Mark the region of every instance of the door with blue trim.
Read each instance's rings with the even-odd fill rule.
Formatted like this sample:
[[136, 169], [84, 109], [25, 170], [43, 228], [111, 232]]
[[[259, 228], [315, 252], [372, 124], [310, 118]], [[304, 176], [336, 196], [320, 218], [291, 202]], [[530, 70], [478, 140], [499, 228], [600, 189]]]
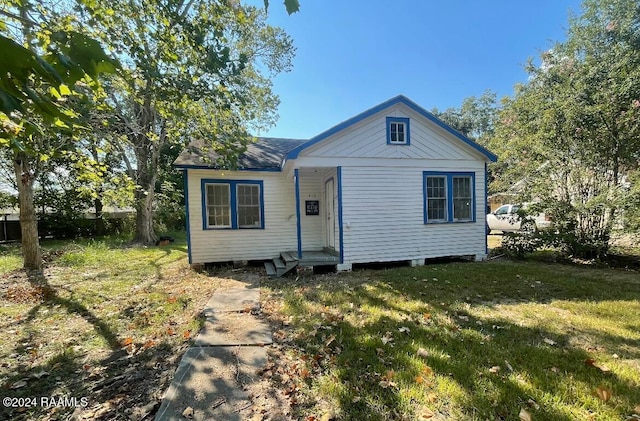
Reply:
[[335, 240], [336, 208], [336, 196], [334, 179], [332, 178], [325, 182], [325, 225], [326, 239], [325, 243], [326, 247], [330, 248], [335, 250]]

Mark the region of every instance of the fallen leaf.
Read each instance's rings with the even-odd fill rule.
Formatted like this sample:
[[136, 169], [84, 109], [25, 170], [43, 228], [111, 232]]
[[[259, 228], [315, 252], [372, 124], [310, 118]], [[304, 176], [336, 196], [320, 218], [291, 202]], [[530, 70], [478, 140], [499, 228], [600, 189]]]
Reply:
[[519, 419], [522, 421], [532, 421], [532, 417], [530, 413], [526, 410], [523, 408], [521, 408], [521, 410], [519, 414]]
[[596, 360], [592, 358], [588, 358], [584, 361], [585, 365], [591, 366], [595, 366]]
[[336, 335], [331, 335], [327, 340], [324, 345], [328, 347], [331, 343], [335, 341], [336, 337]]
[[187, 330], [183, 332], [183, 338], [186, 340], [188, 340], [190, 337], [191, 330]]
[[125, 347], [131, 344], [132, 344], [133, 341], [132, 337], [126, 337], [122, 342], [122, 346]]
[[609, 389], [603, 386], [601, 386], [596, 389], [596, 394], [600, 400], [601, 399], [603, 402], [607, 402], [611, 399], [612, 393], [611, 389]]
[[438, 400], [438, 396], [434, 393], [430, 393], [426, 398], [427, 402], [434, 403]]
[[543, 341], [546, 343], [551, 346], [554, 346], [558, 343], [553, 340], [548, 338], [544, 338]]
[[385, 389], [390, 387], [391, 382], [390, 382], [387, 380], [381, 380], [378, 384]]
[[425, 419], [430, 419], [434, 417], [435, 415], [435, 413], [431, 410], [428, 408], [423, 408], [420, 415], [420, 418]]
[[640, 405], [636, 405], [638, 406], [635, 406], [634, 410], [634, 414], [635, 413], [640, 415]]
[[614, 353], [612, 356], [614, 359], [618, 359], [620, 358], [619, 355]]
[[387, 331], [383, 337], [381, 339], [383, 344], [385, 345], [393, 341], [393, 338], [391, 332]]
[[405, 326], [398, 328], [399, 332], [408, 334], [410, 333], [410, 329], [407, 327], [403, 327]]
[[26, 386], [27, 384], [28, 383], [24, 380], [20, 380], [12, 384], [11, 389], [18, 389]]
[[43, 370], [42, 370], [37, 373], [32, 374], [32, 377], [39, 379], [45, 376], [49, 375], [49, 373]]
[[422, 370], [423, 374], [427, 376], [432, 376], [434, 373], [433, 369], [431, 367], [427, 366], [425, 366]]
[[418, 375], [417, 377], [416, 375], [415, 382], [418, 384], [423, 384], [425, 382], [424, 378], [420, 375]]
[[550, 370], [555, 373], [559, 373], [560, 369], [559, 371], [559, 368], [555, 367], [551, 367], [551, 369]]
[[423, 348], [419, 348], [417, 351], [417, 355], [420, 357], [426, 358], [429, 357], [429, 354], [427, 350]]
[[361, 399], [361, 397], [360, 396], [356, 396], [352, 398], [352, 403], [356, 403], [360, 401]]
[[173, 296], [169, 297], [168, 296], [167, 302], [171, 304], [176, 302], [177, 300], [177, 298]]
[[514, 371], [513, 368], [507, 360], [504, 360], [505, 364], [509, 371], [513, 372]]
[[423, 316], [424, 319], [429, 320], [431, 318], [431, 314], [429, 313], [424, 313]]
[[174, 329], [172, 327], [168, 327], [166, 333], [169, 335], [174, 335], [175, 333]]
[[149, 340], [144, 343], [143, 348], [146, 349], [153, 347], [155, 344], [156, 343], [152, 340]]
[[500, 372], [501, 368], [500, 366], [494, 366], [489, 369], [490, 374], [491, 373], [495, 373], [493, 374]]
[[189, 419], [193, 419], [194, 413], [194, 411], [192, 407], [188, 407], [183, 411], [182, 416], [185, 418]]
[[395, 375], [395, 371], [393, 370], [388, 370], [385, 375], [387, 379], [392, 379]]

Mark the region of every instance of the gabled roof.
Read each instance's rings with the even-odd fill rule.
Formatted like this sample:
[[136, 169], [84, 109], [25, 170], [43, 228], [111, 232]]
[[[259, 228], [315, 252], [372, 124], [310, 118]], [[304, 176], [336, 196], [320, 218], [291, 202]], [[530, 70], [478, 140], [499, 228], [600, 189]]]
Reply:
[[[282, 163], [289, 151], [308, 141], [307, 139], [292, 139], [259, 137], [256, 142], [251, 143], [247, 145], [247, 150], [238, 158], [238, 169], [243, 170], [276, 171], [280, 171]], [[216, 168], [216, 160], [220, 157], [214, 150], [204, 151], [196, 141], [185, 149], [174, 162], [174, 166], [178, 168]]]
[[320, 142], [325, 139], [385, 109], [398, 104], [404, 104], [416, 112], [434, 123], [463, 142], [470, 146], [479, 152], [492, 162], [497, 161], [497, 156], [480, 145], [457, 131], [436, 117], [431, 113], [403, 95], [398, 95], [343, 122], [319, 134], [303, 144], [298, 146], [287, 153], [286, 159], [296, 159], [301, 151]]
[[[408, 98], [402, 95], [398, 95], [331, 128], [310, 139], [292, 139], [259, 137], [256, 142], [249, 144], [245, 153], [240, 156], [238, 162], [238, 169], [243, 170], [272, 171], [281, 171], [285, 161], [297, 158], [301, 151], [320, 142], [337, 133], [352, 126], [365, 119], [385, 109], [398, 104], [403, 104], [451, 134], [480, 153], [493, 163], [498, 157], [477, 143], [460, 133]], [[203, 151], [195, 141], [181, 153], [174, 163], [177, 168], [218, 168], [215, 164], [219, 156], [215, 151]]]

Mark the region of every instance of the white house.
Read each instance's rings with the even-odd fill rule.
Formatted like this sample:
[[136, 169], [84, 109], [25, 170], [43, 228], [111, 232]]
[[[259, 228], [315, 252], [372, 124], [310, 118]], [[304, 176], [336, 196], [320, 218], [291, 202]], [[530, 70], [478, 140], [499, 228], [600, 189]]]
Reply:
[[448, 256], [471, 256], [483, 260], [487, 253], [485, 229], [487, 163], [496, 160], [496, 156], [456, 131], [404, 96], [397, 96], [341, 123], [310, 139], [288, 139], [260, 138], [240, 157], [238, 170], [232, 171], [215, 168], [197, 147], [189, 146], [173, 164], [184, 172], [186, 202], [189, 263], [274, 259], [266, 265], [268, 273], [280, 275], [297, 265], [337, 265], [338, 270], [348, 270], [356, 263], [409, 261], [414, 265], [424, 264], [425, 259]]

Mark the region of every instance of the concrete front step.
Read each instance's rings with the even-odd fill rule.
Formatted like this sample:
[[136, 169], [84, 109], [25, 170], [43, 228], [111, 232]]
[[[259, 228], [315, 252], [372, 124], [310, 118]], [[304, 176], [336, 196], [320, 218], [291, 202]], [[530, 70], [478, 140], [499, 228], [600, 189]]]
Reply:
[[[250, 399], [243, 386], [257, 380], [257, 371], [267, 363], [267, 348], [257, 347], [191, 347], [184, 355], [175, 374], [174, 380], [167, 392], [155, 418], [156, 421], [182, 421], [191, 417], [195, 420], [224, 420], [237, 421], [247, 419], [250, 415]], [[188, 408], [192, 408], [188, 416], [182, 416]]]
[[269, 325], [264, 321], [249, 313], [217, 313], [206, 318], [204, 325], [196, 337], [194, 346], [221, 346], [256, 345], [260, 346], [272, 343], [272, 335]]

